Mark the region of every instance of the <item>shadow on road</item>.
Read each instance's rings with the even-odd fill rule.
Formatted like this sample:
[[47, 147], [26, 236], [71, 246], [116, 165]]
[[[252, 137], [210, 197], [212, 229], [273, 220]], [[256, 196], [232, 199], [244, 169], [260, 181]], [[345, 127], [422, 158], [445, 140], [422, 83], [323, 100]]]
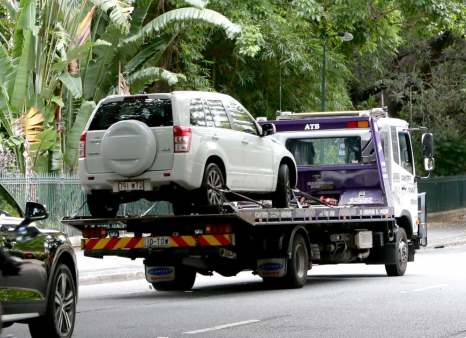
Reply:
[[[240, 282], [235, 283], [232, 279], [232, 283], [223, 283], [214, 285], [198, 286], [189, 291], [181, 292], [161, 292], [154, 290], [152, 295], [145, 291], [141, 291], [141, 293], [134, 293], [127, 295], [123, 295], [115, 297], [113, 295], [112, 299], [119, 299], [123, 300], [134, 299], [152, 299], [154, 298], [162, 300], [166, 299], [175, 300], [181, 300], [210, 297], [222, 297], [228, 295], [232, 295], [270, 292], [290, 292], [290, 289], [268, 285], [259, 280], [254, 281]], [[318, 289], [321, 287], [326, 287], [330, 284], [338, 284], [342, 282], [349, 283], [349, 281], [357, 283], [360, 279], [369, 278], [389, 278], [384, 274], [346, 274], [344, 275], [316, 275], [308, 276], [306, 285], [302, 288], [307, 289]]]

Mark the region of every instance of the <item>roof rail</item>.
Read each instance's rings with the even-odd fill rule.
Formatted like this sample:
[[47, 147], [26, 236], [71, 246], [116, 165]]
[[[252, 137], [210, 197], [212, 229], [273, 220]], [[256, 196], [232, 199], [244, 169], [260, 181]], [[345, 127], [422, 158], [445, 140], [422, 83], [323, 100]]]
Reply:
[[380, 118], [384, 118], [388, 117], [388, 112], [386, 107], [381, 108], [373, 108], [369, 110], [349, 111], [344, 111], [322, 112], [305, 112], [301, 113], [283, 112], [277, 112], [277, 120], [293, 120], [309, 118], [318, 117], [342, 117], [344, 116], [367, 117], [371, 116], [377, 119]]

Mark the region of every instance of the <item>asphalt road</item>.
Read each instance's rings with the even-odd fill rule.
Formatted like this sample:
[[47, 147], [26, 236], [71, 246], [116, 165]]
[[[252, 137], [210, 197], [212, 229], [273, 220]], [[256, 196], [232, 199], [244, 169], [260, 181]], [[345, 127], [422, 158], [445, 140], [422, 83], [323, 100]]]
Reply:
[[[416, 255], [416, 262], [410, 264], [404, 277], [386, 277], [383, 266], [349, 265], [325, 266], [315, 266], [309, 274], [307, 286], [300, 290], [266, 290], [259, 278], [245, 272], [234, 278], [210, 277], [199, 276], [193, 291], [182, 293], [163, 293], [152, 290], [144, 280], [81, 286], [75, 337], [187, 337], [394, 337], [466, 337], [466, 245], [448, 248], [423, 250]], [[27, 326], [17, 324], [5, 331], [18, 337], [29, 337]]]

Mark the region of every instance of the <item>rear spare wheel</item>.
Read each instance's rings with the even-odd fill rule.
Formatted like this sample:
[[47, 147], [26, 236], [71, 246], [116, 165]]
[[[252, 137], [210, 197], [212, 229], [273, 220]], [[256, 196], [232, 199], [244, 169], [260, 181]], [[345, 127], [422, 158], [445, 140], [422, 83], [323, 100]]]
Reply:
[[120, 121], [112, 125], [105, 133], [102, 140], [102, 153], [104, 164], [110, 171], [127, 177], [140, 175], [145, 171], [150, 168], [155, 159], [156, 153], [156, 141], [153, 132], [145, 123], [135, 120]]

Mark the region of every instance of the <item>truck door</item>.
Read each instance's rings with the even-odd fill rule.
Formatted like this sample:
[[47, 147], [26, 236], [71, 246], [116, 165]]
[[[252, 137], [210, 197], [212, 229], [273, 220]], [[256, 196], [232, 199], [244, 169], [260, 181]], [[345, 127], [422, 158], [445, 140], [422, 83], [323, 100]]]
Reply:
[[394, 159], [392, 168], [393, 184], [393, 192], [395, 212], [397, 217], [404, 216], [408, 217], [412, 226], [413, 233], [417, 233], [418, 229], [417, 221], [418, 209], [418, 205], [417, 186], [415, 182], [415, 168], [413, 155], [411, 138], [407, 129], [403, 127], [392, 127], [392, 140], [394, 149], [393, 154]]

